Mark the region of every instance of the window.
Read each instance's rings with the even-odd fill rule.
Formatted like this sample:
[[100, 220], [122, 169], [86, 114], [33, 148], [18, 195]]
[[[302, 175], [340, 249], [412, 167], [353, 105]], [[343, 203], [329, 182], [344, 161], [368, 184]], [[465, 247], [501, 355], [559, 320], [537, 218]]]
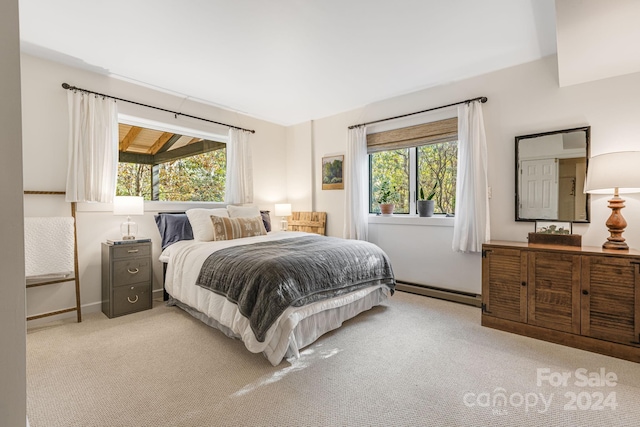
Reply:
[[455, 199], [457, 168], [457, 141], [452, 141], [436, 143], [416, 147], [417, 153], [417, 194], [419, 195], [420, 188], [423, 189], [425, 197], [428, 197], [433, 191], [435, 203], [434, 213], [455, 213]]
[[384, 192], [384, 184], [388, 185], [391, 192], [391, 197], [388, 201], [395, 204], [394, 213], [410, 213], [410, 177], [411, 173], [410, 160], [411, 156], [410, 149], [404, 148], [402, 149], [392, 150], [376, 152], [369, 155], [370, 167], [370, 212], [379, 212], [379, 204], [387, 202], [381, 198], [381, 193]]
[[136, 195], [143, 196], [145, 200], [168, 201], [202, 201], [223, 202], [225, 193], [226, 169], [226, 143], [202, 138], [121, 123], [119, 123], [119, 162], [116, 195]]
[[453, 118], [406, 128], [367, 135], [370, 171], [369, 196], [370, 202], [369, 209], [370, 213], [379, 213], [379, 203], [382, 187], [387, 183], [392, 191], [392, 202], [396, 205], [393, 213], [406, 214], [413, 214], [417, 213], [416, 202], [421, 187], [426, 198], [434, 191], [435, 208], [434, 212], [442, 214], [455, 214], [455, 198], [457, 167], [457, 118]]

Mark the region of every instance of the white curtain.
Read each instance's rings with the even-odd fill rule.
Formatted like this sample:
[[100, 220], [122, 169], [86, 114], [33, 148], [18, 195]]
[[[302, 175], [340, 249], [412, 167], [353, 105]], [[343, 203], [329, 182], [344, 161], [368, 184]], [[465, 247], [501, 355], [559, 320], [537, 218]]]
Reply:
[[487, 152], [482, 110], [480, 100], [458, 106], [458, 157], [456, 195], [456, 210], [454, 223], [453, 250], [461, 252], [481, 252], [483, 243], [490, 239], [490, 224], [488, 194], [487, 161]]
[[249, 137], [251, 132], [238, 129], [229, 128], [229, 140], [226, 147], [227, 162], [226, 177], [226, 187], [225, 202], [229, 204], [247, 204], [253, 202], [253, 181], [252, 160]]
[[348, 130], [347, 141], [347, 149], [345, 163], [345, 173], [343, 175], [345, 179], [345, 199], [344, 238], [362, 240], [367, 240], [368, 234], [368, 163], [366, 129], [365, 127], [359, 127]]
[[115, 100], [77, 91], [68, 91], [69, 127], [68, 168], [66, 190], [66, 201], [111, 203], [115, 194], [118, 162], [118, 125], [117, 106]]

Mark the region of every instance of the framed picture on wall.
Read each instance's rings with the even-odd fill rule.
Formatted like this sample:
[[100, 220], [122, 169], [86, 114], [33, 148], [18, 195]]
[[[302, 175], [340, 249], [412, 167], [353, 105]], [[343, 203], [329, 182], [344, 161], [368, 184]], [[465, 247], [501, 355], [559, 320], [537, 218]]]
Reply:
[[322, 157], [322, 190], [339, 190], [344, 189], [343, 174], [343, 169], [344, 155], [338, 155], [334, 156]]

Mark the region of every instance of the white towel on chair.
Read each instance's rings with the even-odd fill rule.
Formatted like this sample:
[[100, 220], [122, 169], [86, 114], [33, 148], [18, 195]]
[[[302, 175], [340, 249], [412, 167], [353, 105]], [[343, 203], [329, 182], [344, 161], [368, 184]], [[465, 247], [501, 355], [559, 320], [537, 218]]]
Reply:
[[74, 217], [25, 217], [25, 273], [26, 277], [62, 274], [68, 274], [74, 271]]

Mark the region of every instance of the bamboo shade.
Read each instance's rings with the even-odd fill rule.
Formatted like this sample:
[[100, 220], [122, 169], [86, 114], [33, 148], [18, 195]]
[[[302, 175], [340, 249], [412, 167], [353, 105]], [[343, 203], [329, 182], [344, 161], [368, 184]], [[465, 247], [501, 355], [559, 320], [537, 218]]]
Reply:
[[436, 143], [457, 140], [457, 117], [452, 118], [408, 127], [391, 130], [367, 135], [367, 149], [368, 153], [414, 147], [416, 146]]

